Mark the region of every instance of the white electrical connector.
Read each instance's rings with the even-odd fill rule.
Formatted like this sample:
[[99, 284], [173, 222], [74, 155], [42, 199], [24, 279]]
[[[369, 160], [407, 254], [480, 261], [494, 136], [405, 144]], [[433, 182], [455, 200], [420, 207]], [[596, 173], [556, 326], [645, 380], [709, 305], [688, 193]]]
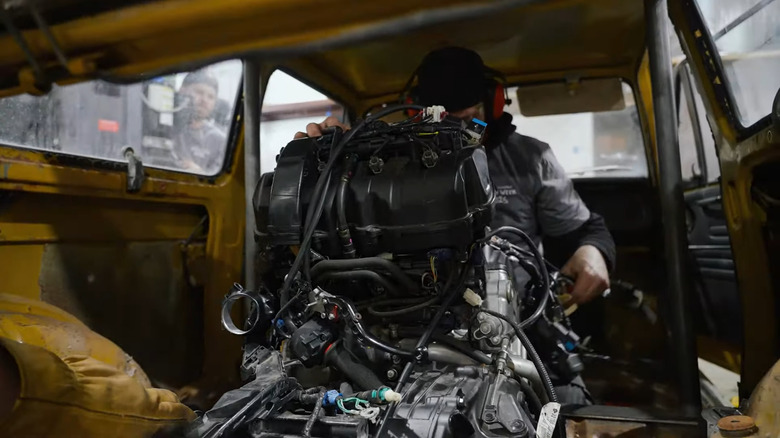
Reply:
[[402, 398], [400, 393], [398, 393], [392, 390], [388, 390], [383, 393], [384, 400], [388, 402], [388, 403], [399, 402], [400, 402]]
[[464, 301], [470, 305], [474, 307], [480, 307], [483, 301], [479, 295], [469, 288], [467, 288], [463, 294]]
[[444, 117], [447, 113], [444, 106], [431, 106], [425, 108], [423, 112], [424, 114], [424, 120], [431, 116], [431, 122], [440, 122]]

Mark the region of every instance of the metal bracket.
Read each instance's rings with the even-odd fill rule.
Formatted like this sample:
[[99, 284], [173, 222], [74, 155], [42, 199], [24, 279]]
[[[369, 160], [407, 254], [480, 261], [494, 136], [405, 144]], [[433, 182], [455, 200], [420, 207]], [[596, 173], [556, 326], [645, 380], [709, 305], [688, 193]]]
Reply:
[[131, 147], [127, 146], [122, 149], [123, 156], [127, 159], [128, 168], [127, 169], [127, 185], [126, 190], [130, 193], [138, 192], [141, 188], [145, 178], [145, 174], [143, 164], [141, 158], [135, 155], [134, 151]]

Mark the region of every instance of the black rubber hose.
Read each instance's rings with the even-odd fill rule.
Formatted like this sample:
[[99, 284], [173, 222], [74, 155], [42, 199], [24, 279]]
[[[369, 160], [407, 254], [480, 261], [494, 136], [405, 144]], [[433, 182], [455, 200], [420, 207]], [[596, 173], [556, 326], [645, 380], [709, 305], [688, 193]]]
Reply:
[[338, 306], [343, 317], [354, 330], [355, 334], [361, 342], [385, 352], [398, 356], [406, 360], [413, 360], [414, 356], [414, 352], [404, 350], [394, 347], [383, 342], [375, 337], [364, 327], [360, 321], [362, 318], [349, 301], [341, 297], [335, 296], [331, 296], [327, 298], [329, 303]]
[[503, 320], [510, 324], [514, 330], [518, 338], [523, 346], [527, 351], [541, 378], [550, 401], [557, 402], [558, 400], [555, 390], [548, 372], [541, 359], [520, 325], [498, 312], [492, 310], [481, 308], [480, 311], [486, 313]]
[[319, 416], [322, 409], [322, 400], [326, 392], [321, 390], [318, 394], [318, 398], [314, 405], [312, 412], [304, 427], [303, 432], [303, 437], [311, 437], [311, 432], [313, 427]]
[[312, 280], [316, 281], [319, 276], [326, 271], [342, 271], [356, 269], [364, 269], [379, 270], [387, 272], [407, 291], [418, 290], [417, 284], [408, 277], [396, 264], [389, 260], [379, 257], [367, 257], [365, 258], [330, 260], [324, 260], [314, 265], [311, 269]]
[[434, 304], [439, 300], [439, 296], [434, 296], [429, 299], [425, 301], [407, 307], [391, 310], [375, 310], [374, 305], [368, 306], [368, 312], [372, 315], [379, 317], [393, 317], [402, 315], [420, 310], [425, 308]]
[[[469, 266], [464, 264], [456, 285], [449, 294], [446, 295], [444, 300], [428, 327], [419, 340], [417, 346], [419, 347], [427, 345], [446, 310], [452, 303], [456, 296], [463, 294], [460, 290], [464, 285], [469, 271]], [[396, 392], [401, 393], [404, 385], [410, 376], [414, 366], [414, 362], [408, 362], [403, 369], [395, 388]], [[379, 437], [384, 436], [384, 428], [388, 420], [393, 414], [395, 410], [395, 403], [386, 409], [375, 435], [374, 436]], [[452, 285], [455, 275], [450, 275], [443, 289], [445, 293]]]
[[393, 284], [380, 274], [376, 272], [367, 270], [353, 270], [349, 271], [332, 271], [321, 274], [317, 279], [320, 283], [329, 280], [368, 280], [382, 286], [390, 295], [398, 296], [402, 295], [397, 286]]
[[524, 394], [525, 394], [531, 405], [533, 405], [534, 413], [539, 416], [543, 407], [543, 404], [536, 393], [527, 382], [523, 379], [517, 379], [518, 382]]
[[550, 281], [549, 275], [545, 261], [533, 240], [525, 232], [515, 227], [507, 226], [503, 226], [489, 232], [485, 237], [479, 241], [483, 243], [489, 241], [492, 236], [502, 233], [509, 233], [520, 237], [528, 245], [530, 250], [533, 254], [542, 278], [543, 288], [543, 293], [537, 306], [531, 316], [521, 322], [519, 326], [525, 328], [535, 323], [542, 315], [549, 301]]
[[349, 352], [342, 345], [338, 344], [330, 348], [325, 355], [325, 360], [326, 364], [331, 365], [338, 369], [361, 389], [366, 390], [380, 388], [382, 383], [375, 373], [361, 363], [355, 360]]
[[[300, 247], [297, 255], [290, 270], [287, 275], [281, 289], [280, 288], [281, 307], [274, 318], [274, 327], [278, 327], [275, 323], [280, 317], [306, 290], [302, 289], [292, 298], [286, 301], [285, 298], [289, 296], [289, 291], [296, 274], [300, 269], [303, 262], [308, 255], [309, 247], [309, 242], [315, 228], [315, 225], [310, 225], [307, 229], [306, 233], [309, 237], [308, 241], [304, 235], [304, 240]], [[321, 196], [315, 209], [310, 211], [312, 216], [310, 219], [307, 214], [306, 224], [312, 224], [314, 215], [313, 211], [317, 210], [321, 211], [324, 206], [325, 196]], [[326, 191], [330, 184], [330, 179], [328, 178], [325, 184]], [[311, 233], [307, 232], [310, 228]]]
[[[462, 295], [469, 272], [469, 266], [464, 264], [461, 272], [457, 280], [457, 284], [453, 287], [446, 287], [451, 285], [454, 277], [451, 275], [444, 290], [451, 289], [446, 295], [442, 303], [425, 331], [420, 338], [416, 346], [416, 350], [425, 347], [429, 343], [434, 332], [446, 311], [452, 304], [457, 297]], [[414, 362], [408, 362], [405, 366], [400, 376], [396, 386], [396, 392], [400, 392], [403, 386], [410, 376], [414, 366]]]
[[346, 204], [347, 192], [352, 175], [352, 173], [357, 157], [353, 154], [348, 154], [345, 158], [344, 168], [340, 180], [336, 198], [337, 216], [338, 218], [337, 231], [342, 241], [342, 245], [345, 258], [351, 259], [355, 258], [356, 253], [346, 216]]

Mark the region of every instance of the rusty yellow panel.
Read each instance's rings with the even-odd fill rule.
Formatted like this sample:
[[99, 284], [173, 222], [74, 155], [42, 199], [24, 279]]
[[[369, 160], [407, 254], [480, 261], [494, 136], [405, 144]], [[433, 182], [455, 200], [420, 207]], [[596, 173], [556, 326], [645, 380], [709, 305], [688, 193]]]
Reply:
[[27, 242], [130, 240], [164, 240], [185, 239], [192, 233], [206, 214], [206, 209], [196, 206], [155, 203], [135, 200], [118, 200], [104, 199], [97, 203], [95, 197], [81, 196], [71, 196], [64, 194], [9, 191], [3, 193], [3, 208], [0, 212], [0, 243]]
[[[90, 282], [90, 265], [104, 274], [93, 276], [104, 285], [126, 285], [122, 290], [102, 289], [106, 296], [116, 293], [128, 303], [148, 301], [150, 308], [133, 311], [137, 314], [157, 315], [156, 320], [164, 321], [189, 317], [185, 310], [176, 315], [165, 315], [165, 308], [173, 312], [182, 306], [169, 308], [153, 303], [151, 298], [189, 300], [186, 309], [196, 309], [201, 319], [195, 327], [185, 320], [176, 326], [189, 328], [178, 332], [182, 339], [181, 346], [199, 344], [203, 355], [191, 350], [181, 358], [192, 360], [187, 364], [151, 364], [150, 370], [176, 385], [186, 384], [194, 390], [193, 401], [206, 406], [223, 392], [239, 383], [237, 363], [240, 359], [240, 339], [220, 329], [219, 313], [207, 309], [218, 309], [225, 293], [241, 275], [243, 240], [244, 205], [242, 141], [239, 137], [230, 171], [213, 179], [147, 168], [147, 177], [139, 193], [126, 193], [126, 172], [93, 167], [76, 167], [49, 153], [0, 146], [0, 272], [9, 293], [35, 298], [44, 282], [46, 298], [62, 305], [77, 304], [73, 309], [85, 311], [79, 302], [67, 302], [83, 288], [85, 296], [102, 297], [87, 286]], [[202, 251], [205, 255], [193, 265], [202, 288], [194, 303], [188, 295], [142, 297], [159, 289], [140, 284], [133, 287], [133, 274], [121, 258], [144, 254], [143, 244], [166, 244], [177, 255], [179, 242], [191, 234], [206, 213], [209, 217], [208, 238]], [[103, 329], [133, 348], [155, 336], [134, 337], [130, 334], [113, 332], [113, 327], [103, 324]], [[176, 279], [183, 279], [181, 259], [174, 258], [164, 262], [173, 267]], [[157, 275], [158, 286], [172, 285], [171, 276]], [[176, 374], [176, 367], [191, 366], [192, 372]], [[106, 273], [127, 279], [105, 282]], [[161, 249], [149, 254], [152, 258], [162, 254]]]
[[[112, 60], [125, 60], [119, 74], [143, 71], [197, 59], [220, 56], [249, 50], [313, 42], [379, 20], [397, 17], [436, 6], [452, 6], [474, 2], [434, 0], [426, 3], [410, 0], [387, 2], [347, 2], [335, 0], [225, 0], [217, 2], [209, 0], [169, 0], [147, 3], [51, 26], [51, 32], [65, 53], [93, 56], [98, 53], [106, 57], [95, 62], [103, 68]], [[14, 75], [27, 64], [22, 52], [9, 34], [0, 39], [0, 72], [12, 71]], [[49, 42], [40, 30], [23, 31], [24, 38], [43, 63], [56, 61]]]
[[[278, 62], [307, 53], [301, 58], [311, 65], [309, 72], [330, 78], [318, 83], [347, 102], [379, 98], [400, 90], [423, 55], [432, 48], [448, 45], [463, 45], [481, 51], [488, 64], [502, 71], [511, 79], [553, 74], [560, 79], [564, 73], [586, 74], [589, 69], [630, 70], [636, 67], [644, 46], [644, 8], [641, 0], [571, 0], [518, 2], [514, 5], [488, 1], [402, 0], [395, 1], [295, 0], [168, 0], [149, 2], [53, 25], [51, 31], [65, 53], [70, 56], [71, 76], [57, 79], [62, 83], [89, 77], [99, 68], [102, 75], [134, 75], [257, 53]], [[0, 74], [9, 85], [0, 95], [34, 90], [34, 78], [21, 51], [11, 37], [0, 38]], [[37, 57], [46, 67], [58, 67], [50, 43], [39, 30], [22, 32]], [[414, 25], [406, 31], [397, 19], [412, 18], [411, 23], [420, 23], [432, 16], [440, 17], [458, 11], [457, 20], [438, 18], [425, 25]], [[344, 40], [346, 34], [359, 37], [357, 44], [342, 44], [324, 49], [321, 45], [330, 38]], [[381, 24], [387, 28], [374, 38], [364, 38], [368, 29]], [[278, 56], [279, 50], [294, 48], [299, 51], [289, 56]]]
[[[0, 279], [0, 294], [12, 294], [31, 299], [39, 300], [40, 292], [38, 284], [38, 274], [43, 253], [43, 245], [30, 244], [32, 245], [0, 245]], [[2, 240], [3, 227], [0, 225], [0, 240]]]

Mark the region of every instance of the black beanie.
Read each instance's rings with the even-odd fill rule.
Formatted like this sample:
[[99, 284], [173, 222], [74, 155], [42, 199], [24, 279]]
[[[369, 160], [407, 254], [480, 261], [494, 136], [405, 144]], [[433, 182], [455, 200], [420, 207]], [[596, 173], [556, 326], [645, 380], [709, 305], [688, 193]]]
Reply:
[[473, 106], [483, 101], [487, 88], [486, 70], [482, 58], [474, 51], [459, 47], [449, 47], [435, 50], [425, 56], [417, 71], [418, 84], [416, 90], [420, 104], [425, 106], [438, 105], [444, 106], [447, 111], [454, 112]]
[[218, 82], [214, 76], [204, 70], [199, 70], [188, 73], [184, 78], [182, 83], [182, 87], [198, 84], [203, 84], [212, 87], [217, 93], [218, 89]]

